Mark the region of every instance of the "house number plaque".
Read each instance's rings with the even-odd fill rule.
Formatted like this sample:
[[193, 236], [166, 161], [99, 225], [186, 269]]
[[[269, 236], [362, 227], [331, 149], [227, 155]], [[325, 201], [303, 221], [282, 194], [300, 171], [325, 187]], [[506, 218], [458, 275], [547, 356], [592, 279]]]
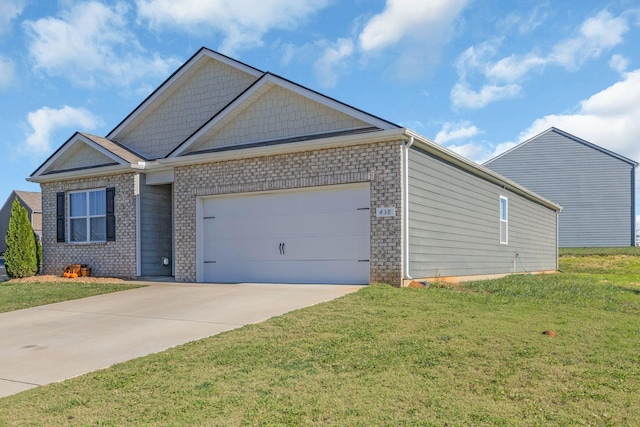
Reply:
[[395, 215], [395, 208], [393, 207], [383, 207], [381, 208], [376, 208], [376, 217], [394, 217]]

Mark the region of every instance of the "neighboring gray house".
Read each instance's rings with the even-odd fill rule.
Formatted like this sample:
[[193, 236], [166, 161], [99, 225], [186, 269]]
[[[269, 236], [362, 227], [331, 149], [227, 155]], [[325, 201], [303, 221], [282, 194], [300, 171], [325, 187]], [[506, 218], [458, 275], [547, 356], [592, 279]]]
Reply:
[[40, 192], [18, 191], [13, 190], [10, 195], [0, 210], [0, 255], [6, 251], [6, 243], [5, 238], [8, 228], [12, 205], [16, 197], [22, 206], [26, 209], [34, 231], [40, 240], [42, 233], [42, 201]]
[[557, 205], [521, 186], [446, 149], [416, 133], [277, 76], [202, 48], [105, 137], [76, 132], [28, 178], [42, 186], [44, 215], [43, 272], [57, 274], [62, 266], [72, 263], [88, 264], [96, 275], [123, 277], [173, 275], [177, 281], [218, 282], [356, 283], [387, 282], [398, 286], [413, 278], [502, 275], [518, 271], [554, 271], [557, 267]]
[[553, 127], [520, 144], [483, 164], [489, 168], [561, 205], [563, 209], [559, 217], [559, 247], [618, 247], [635, 245], [635, 169], [639, 163]]

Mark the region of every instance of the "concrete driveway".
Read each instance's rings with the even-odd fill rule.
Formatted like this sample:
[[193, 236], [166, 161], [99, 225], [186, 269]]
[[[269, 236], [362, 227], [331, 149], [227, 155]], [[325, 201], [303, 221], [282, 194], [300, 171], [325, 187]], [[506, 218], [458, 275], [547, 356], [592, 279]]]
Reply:
[[358, 290], [360, 286], [338, 285], [303, 285], [249, 284], [219, 285], [154, 283], [142, 288], [0, 314], [0, 397], [11, 395], [37, 386], [60, 381], [118, 363], [236, 328], [246, 324], [256, 323], [293, 310], [327, 301]]

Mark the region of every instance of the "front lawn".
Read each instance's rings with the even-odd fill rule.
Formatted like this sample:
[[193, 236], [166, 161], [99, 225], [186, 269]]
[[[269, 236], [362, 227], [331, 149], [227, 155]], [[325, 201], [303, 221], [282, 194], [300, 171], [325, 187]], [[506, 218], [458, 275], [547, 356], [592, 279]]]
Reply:
[[123, 283], [86, 283], [71, 279], [64, 282], [59, 281], [53, 282], [30, 282], [10, 281], [0, 283], [0, 313], [48, 304], [114, 292], [139, 287], [139, 285], [135, 285]]
[[[356, 426], [391, 425], [640, 425], [640, 287], [631, 283], [640, 281], [637, 272], [622, 275], [618, 282], [615, 265], [601, 273], [572, 273], [569, 267], [557, 275], [516, 276], [452, 287], [435, 284], [425, 289], [398, 289], [386, 286], [371, 286], [339, 299], [291, 313], [56, 384], [49, 385], [0, 399], [0, 425], [335, 425]], [[555, 338], [542, 334], [546, 329], [558, 333]]]

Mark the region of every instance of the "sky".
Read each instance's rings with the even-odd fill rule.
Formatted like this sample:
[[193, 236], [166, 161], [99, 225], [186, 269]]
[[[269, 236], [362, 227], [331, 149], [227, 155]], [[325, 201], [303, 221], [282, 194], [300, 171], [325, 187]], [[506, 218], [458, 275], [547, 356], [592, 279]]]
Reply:
[[[552, 126], [640, 162], [640, 2], [636, 0], [429, 0], [99, 0], [0, 0], [0, 153], [0, 204], [15, 190], [39, 191], [38, 185], [24, 180], [77, 130], [104, 136], [203, 45], [264, 71], [268, 71], [417, 132], [479, 164]], [[636, 198], [640, 214], [640, 193]]]

